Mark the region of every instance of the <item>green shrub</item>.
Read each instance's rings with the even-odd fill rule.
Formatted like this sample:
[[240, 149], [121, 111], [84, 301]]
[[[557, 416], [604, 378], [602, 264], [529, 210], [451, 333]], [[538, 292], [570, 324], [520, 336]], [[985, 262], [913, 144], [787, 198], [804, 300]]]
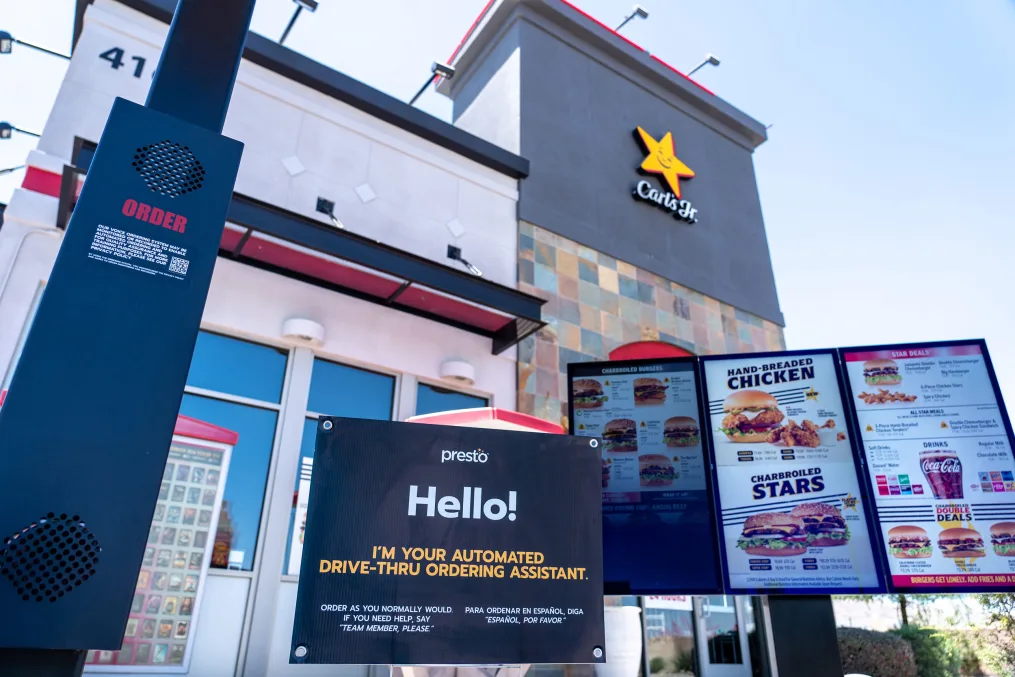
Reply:
[[657, 656], [651, 658], [649, 667], [651, 673], [658, 673], [662, 672], [665, 668], [665, 659], [661, 657]]
[[975, 630], [959, 630], [940, 630], [945, 635], [946, 640], [952, 651], [959, 657], [959, 674], [963, 677], [984, 677], [988, 673], [984, 672], [981, 655], [981, 647], [983, 640]]
[[[853, 628], [837, 628], [838, 644], [844, 674], [856, 673], [878, 677], [918, 677], [917, 668], [914, 658], [913, 649], [907, 641], [893, 634]], [[919, 677], [926, 677], [920, 672]]]
[[689, 651], [682, 651], [673, 662], [675, 672], [679, 673], [684, 672], [693, 672], [695, 668], [693, 654]]
[[900, 629], [893, 632], [907, 641], [912, 646], [918, 677], [959, 677], [959, 671], [962, 659], [960, 652], [952, 645], [947, 634], [934, 628], [923, 628], [912, 625], [905, 625]]

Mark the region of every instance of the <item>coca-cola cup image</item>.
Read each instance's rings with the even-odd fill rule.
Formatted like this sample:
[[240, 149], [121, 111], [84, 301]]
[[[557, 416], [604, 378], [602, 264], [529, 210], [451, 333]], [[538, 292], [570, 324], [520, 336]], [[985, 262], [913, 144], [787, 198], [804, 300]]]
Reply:
[[952, 451], [938, 449], [936, 450], [925, 450], [920, 453], [920, 466], [932, 490], [935, 499], [963, 499], [962, 474], [962, 466], [958, 455]]

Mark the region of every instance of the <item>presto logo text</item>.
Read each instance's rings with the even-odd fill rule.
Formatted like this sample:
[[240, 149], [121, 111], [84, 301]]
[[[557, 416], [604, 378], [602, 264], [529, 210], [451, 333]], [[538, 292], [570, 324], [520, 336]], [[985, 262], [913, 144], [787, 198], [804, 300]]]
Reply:
[[461, 499], [456, 496], [445, 496], [437, 499], [437, 487], [430, 486], [425, 495], [420, 495], [418, 486], [410, 484], [408, 502], [408, 516], [417, 516], [417, 508], [425, 507], [427, 517], [439, 516], [452, 519], [480, 519], [484, 518], [497, 521], [506, 518], [510, 521], [516, 521], [517, 492], [509, 490], [507, 502], [495, 497], [483, 502], [483, 489], [479, 487], [464, 487]]
[[452, 462], [479, 463], [486, 463], [488, 459], [488, 454], [481, 449], [477, 449], [472, 451], [441, 450], [441, 464], [447, 461]]

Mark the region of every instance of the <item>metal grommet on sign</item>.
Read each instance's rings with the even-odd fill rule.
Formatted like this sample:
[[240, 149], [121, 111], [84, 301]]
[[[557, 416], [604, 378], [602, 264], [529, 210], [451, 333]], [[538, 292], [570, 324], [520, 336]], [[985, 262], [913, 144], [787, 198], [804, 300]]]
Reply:
[[[301, 645], [296, 647], [294, 651], [294, 656], [297, 658], [302, 658], [307, 657], [308, 651], [307, 647]], [[330, 422], [326, 422], [325, 424], [330, 426]]]
[[603, 656], [603, 650], [599, 647], [595, 647], [593, 651], [593, 656], [597, 659], [601, 659]]
[[330, 421], [324, 421], [322, 425], [323, 429], [326, 430], [331, 430], [334, 424]]
[[589, 443], [592, 448], [597, 448], [599, 444], [598, 440], [596, 439], [591, 439]]

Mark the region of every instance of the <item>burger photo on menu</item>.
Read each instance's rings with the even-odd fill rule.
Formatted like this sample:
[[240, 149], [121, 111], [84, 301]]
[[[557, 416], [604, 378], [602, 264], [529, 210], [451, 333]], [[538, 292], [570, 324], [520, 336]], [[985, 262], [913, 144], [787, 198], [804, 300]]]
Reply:
[[660, 379], [648, 377], [635, 378], [634, 385], [634, 398], [636, 406], [655, 405], [664, 403], [666, 399], [666, 390], [668, 387]]
[[785, 415], [779, 410], [777, 400], [770, 394], [756, 390], [741, 390], [730, 395], [724, 400], [723, 410], [726, 415], [723, 419], [719, 430], [733, 442], [740, 443], [765, 442], [772, 431], [779, 426]]
[[863, 367], [863, 376], [866, 384], [872, 386], [880, 386], [897, 385], [901, 383], [902, 379], [896, 362], [890, 359], [875, 359], [865, 361]]
[[602, 435], [604, 451], [611, 452], [637, 452], [638, 448], [637, 437], [637, 426], [635, 420], [623, 418], [624, 419], [614, 419], [606, 423], [603, 429]]
[[579, 409], [597, 409], [602, 406], [606, 401], [606, 397], [603, 393], [603, 385], [594, 379], [577, 379], [571, 384], [571, 388], [574, 394], [574, 408]]
[[700, 432], [697, 421], [691, 417], [683, 416], [677, 416], [667, 419], [664, 423], [664, 440], [667, 447], [686, 447], [698, 445], [700, 442]]
[[984, 542], [980, 534], [975, 530], [963, 528], [950, 528], [942, 531], [938, 538], [938, 546], [943, 556], [947, 558], [976, 558], [985, 556]]
[[823, 503], [804, 503], [793, 508], [790, 514], [802, 520], [809, 538], [809, 545], [813, 547], [830, 547], [846, 545], [850, 536], [848, 528], [840, 511], [834, 506]]
[[1000, 522], [991, 526], [990, 531], [991, 542], [996, 555], [1004, 557], [1011, 557], [1015, 556], [1015, 522]]
[[796, 556], [806, 553], [809, 539], [803, 520], [786, 513], [761, 513], [748, 517], [745, 521], [742, 534], [737, 543], [737, 547], [743, 549], [746, 554], [775, 557]]
[[892, 528], [887, 532], [889, 554], [896, 559], [907, 559], [930, 558], [933, 552], [931, 542], [926, 531], [922, 527], [911, 525], [901, 525]]
[[592, 409], [602, 407], [607, 398], [603, 392], [603, 386], [598, 380], [592, 379], [575, 379], [572, 384], [574, 399], [574, 407], [578, 409]]
[[668, 486], [672, 484], [675, 478], [675, 472], [672, 464], [668, 457], [660, 454], [647, 454], [639, 457], [639, 473], [641, 486], [646, 487]]

